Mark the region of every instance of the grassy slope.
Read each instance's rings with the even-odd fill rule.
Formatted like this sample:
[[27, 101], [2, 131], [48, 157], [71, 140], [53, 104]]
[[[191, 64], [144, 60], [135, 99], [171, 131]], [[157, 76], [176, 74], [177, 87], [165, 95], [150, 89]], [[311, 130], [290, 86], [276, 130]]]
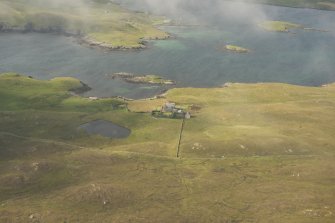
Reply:
[[[334, 85], [322, 88], [301, 87], [282, 84], [235, 84], [228, 88], [210, 89], [176, 89], [169, 92], [168, 99], [181, 103], [195, 103], [203, 107], [195, 119], [190, 120], [187, 124], [183, 142], [183, 154], [188, 157], [203, 157], [240, 156], [240, 154], [251, 156], [276, 155], [325, 155], [332, 154], [335, 147], [335, 141], [333, 137], [335, 129], [330, 123], [334, 121], [335, 91]], [[191, 150], [196, 142], [204, 145], [204, 149]], [[200, 96], [194, 99], [194, 95]]]
[[120, 47], [131, 48], [142, 47], [142, 39], [157, 39], [167, 38], [168, 34], [154, 27], [160, 19], [143, 13], [133, 13], [114, 4], [99, 3], [71, 4], [71, 2], [64, 5], [60, 4], [56, 5], [42, 4], [43, 1], [0, 0], [0, 23], [3, 27], [7, 27], [21, 29], [30, 29], [47, 32], [51, 30], [83, 35], [92, 42], [103, 43], [112, 47]]
[[[234, 84], [227, 88], [205, 89], [173, 89], [168, 92], [167, 100], [185, 104], [195, 104], [201, 107], [195, 118], [186, 121], [181, 148], [182, 159], [174, 158], [181, 120], [153, 119], [147, 114], [128, 113], [125, 109], [111, 109], [111, 104], [123, 104], [111, 98], [93, 101], [69, 95], [66, 90], [78, 86], [79, 82], [73, 79], [58, 79], [50, 81], [39, 81], [11, 74], [0, 76], [0, 222], [236, 222], [333, 222], [335, 217], [334, 189], [334, 153], [335, 85], [319, 88], [303, 87], [281, 84]], [[95, 136], [88, 136], [75, 130], [79, 124], [99, 118], [110, 120], [132, 129], [132, 135], [127, 139], [113, 140]], [[139, 101], [129, 102], [129, 107], [140, 112], [165, 101], [161, 99], [157, 101]], [[51, 95], [58, 95], [57, 100]]]

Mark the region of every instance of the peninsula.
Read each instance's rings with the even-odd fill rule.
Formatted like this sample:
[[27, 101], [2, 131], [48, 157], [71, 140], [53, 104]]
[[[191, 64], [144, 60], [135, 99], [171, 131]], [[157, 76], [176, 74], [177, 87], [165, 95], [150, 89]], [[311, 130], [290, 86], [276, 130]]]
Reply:
[[[146, 47], [145, 44], [146, 40], [159, 39], [166, 39], [170, 37], [169, 33], [159, 30], [156, 26], [164, 23], [165, 18], [139, 12], [135, 13], [109, 1], [97, 0], [82, 0], [85, 4], [80, 1], [69, 1], [66, 7], [60, 4], [49, 5], [40, 0], [30, 0], [26, 1], [18, 0], [14, 1], [10, 0], [2, 0], [0, 3], [0, 32], [29, 32], [54, 33], [76, 37], [79, 43], [93, 47], [97, 47], [114, 50], [117, 49], [141, 49]], [[89, 10], [86, 6], [89, 5]], [[71, 7], [68, 7], [69, 3]]]

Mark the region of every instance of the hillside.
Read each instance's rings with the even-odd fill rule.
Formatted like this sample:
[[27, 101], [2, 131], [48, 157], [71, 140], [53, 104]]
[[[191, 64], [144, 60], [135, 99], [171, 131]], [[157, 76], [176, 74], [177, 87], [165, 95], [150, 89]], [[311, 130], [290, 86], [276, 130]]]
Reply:
[[[58, 78], [48, 81], [42, 81], [11, 73], [0, 75], [0, 222], [239, 222], [333, 222], [335, 209], [334, 197], [335, 183], [334, 172], [335, 122], [335, 84], [322, 87], [306, 87], [283, 84], [232, 84], [227, 87], [207, 89], [183, 88], [169, 90], [164, 98], [149, 100], [125, 101], [117, 98], [97, 99], [81, 98], [68, 91], [84, 87], [80, 81], [72, 78]], [[148, 112], [167, 101], [183, 105], [193, 105], [192, 118], [185, 121], [180, 150], [180, 158], [176, 158], [176, 152], [182, 120], [152, 118]], [[90, 136], [78, 129], [78, 125], [99, 119], [108, 120], [131, 129], [131, 135], [125, 139], [110, 139], [95, 135]]]

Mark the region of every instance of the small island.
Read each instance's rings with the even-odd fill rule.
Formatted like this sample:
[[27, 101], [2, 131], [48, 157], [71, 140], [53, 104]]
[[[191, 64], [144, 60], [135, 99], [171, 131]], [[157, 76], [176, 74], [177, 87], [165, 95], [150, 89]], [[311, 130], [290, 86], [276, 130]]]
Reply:
[[237, 53], [249, 53], [250, 51], [249, 49], [234, 45], [226, 45], [224, 46], [224, 50], [225, 50]]
[[304, 29], [304, 26], [300, 25], [301, 24], [292, 23], [284, 21], [265, 21], [259, 24], [259, 26], [263, 29], [267, 31], [278, 32], [288, 32], [292, 29]]
[[118, 78], [123, 80], [129, 83], [142, 84], [146, 84], [165, 85], [174, 85], [176, 84], [175, 81], [165, 79], [157, 75], [152, 74], [137, 76], [135, 74], [129, 73], [121, 72], [119, 73], [115, 73], [111, 75], [111, 78], [114, 79]]

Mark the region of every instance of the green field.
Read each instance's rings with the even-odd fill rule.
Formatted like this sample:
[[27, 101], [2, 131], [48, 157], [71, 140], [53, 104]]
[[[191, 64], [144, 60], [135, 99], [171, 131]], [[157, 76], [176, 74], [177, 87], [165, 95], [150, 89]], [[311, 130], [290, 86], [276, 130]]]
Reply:
[[144, 48], [143, 40], [156, 39], [167, 39], [169, 35], [154, 26], [163, 23], [164, 18], [154, 16], [143, 13], [134, 13], [115, 4], [107, 3], [109, 1], [87, 0], [68, 1], [67, 3], [57, 3], [57, 0], [41, 1], [43, 0], [0, 0], [0, 31], [19, 31], [28, 32], [32, 31], [39, 32], [51, 32], [74, 35], [80, 37], [80, 41], [86, 44], [108, 48], [116, 49], [123, 48]]
[[[0, 222], [265, 222], [289, 222], [296, 223], [321, 222], [330, 223], [335, 221], [335, 161], [335, 125], [335, 84], [322, 87], [305, 87], [282, 84], [232, 84], [227, 87], [208, 89], [184, 88], [169, 90], [165, 98], [153, 100], [125, 101], [113, 98], [93, 100], [72, 95], [68, 90], [82, 88], [80, 81], [72, 78], [58, 78], [48, 81], [42, 81], [15, 74], [1, 74], [0, 82]], [[192, 119], [186, 120], [181, 142], [180, 158], [176, 158], [177, 147], [182, 120], [152, 118], [149, 112], [167, 101], [193, 106]], [[96, 119], [108, 120], [131, 129], [132, 133], [128, 139], [110, 139], [99, 136], [90, 136], [76, 128], [81, 124]], [[125, 109], [125, 103], [130, 110]]]

